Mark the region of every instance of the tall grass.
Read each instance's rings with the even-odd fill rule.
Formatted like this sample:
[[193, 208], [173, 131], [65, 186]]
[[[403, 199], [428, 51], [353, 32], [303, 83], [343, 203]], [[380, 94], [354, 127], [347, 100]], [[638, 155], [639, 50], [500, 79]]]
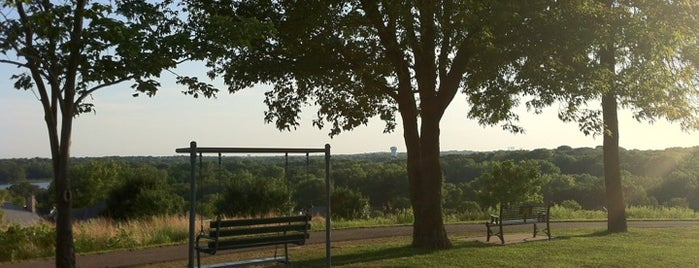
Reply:
[[[188, 238], [188, 218], [181, 216], [166, 217], [164, 216], [132, 221], [120, 222], [102, 218], [73, 223], [75, 249], [77, 253], [84, 253], [136, 248], [185, 242]], [[23, 228], [17, 225], [10, 226], [3, 228], [0, 237], [0, 262], [9, 262], [27, 259], [50, 257], [54, 255], [56, 234], [54, 226], [47, 223]]]
[[81, 222], [74, 224], [74, 232], [76, 252], [89, 252], [119, 249], [125, 249], [149, 246], [170, 244], [182, 242], [188, 240], [188, 218], [183, 216], [161, 216], [144, 219], [131, 221], [117, 221], [101, 218]]
[[699, 214], [694, 210], [689, 208], [683, 207], [674, 207], [652, 206], [633, 206], [626, 209], [627, 218], [631, 219], [644, 220], [694, 220], [699, 219]]

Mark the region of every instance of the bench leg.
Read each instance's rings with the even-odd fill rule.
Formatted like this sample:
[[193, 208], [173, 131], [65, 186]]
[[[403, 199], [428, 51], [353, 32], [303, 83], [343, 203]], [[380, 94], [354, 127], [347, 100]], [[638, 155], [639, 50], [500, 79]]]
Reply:
[[200, 252], [201, 251], [197, 250], [197, 267], [200, 268], [201, 268], [200, 256]]
[[538, 232], [537, 224], [536, 223], [532, 224], [534, 225], [533, 228], [533, 237], [536, 237]]
[[502, 225], [498, 224], [499, 232], [496, 234], [495, 235], [492, 230], [491, 227], [493, 226], [487, 223], [486, 222], [487, 234], [486, 241], [489, 242], [491, 237], [493, 236], [497, 236], [501, 241], [501, 244], [504, 244], [503, 228]]
[[504, 244], [504, 235], [502, 223], [501, 221], [499, 225], [499, 232], [498, 237], [500, 238], [501, 242], [501, 244]]
[[492, 230], [490, 229], [490, 225], [486, 223], [485, 226], [486, 224], [487, 232], [487, 237], [486, 241], [489, 242], [490, 238], [493, 234], [492, 235]]

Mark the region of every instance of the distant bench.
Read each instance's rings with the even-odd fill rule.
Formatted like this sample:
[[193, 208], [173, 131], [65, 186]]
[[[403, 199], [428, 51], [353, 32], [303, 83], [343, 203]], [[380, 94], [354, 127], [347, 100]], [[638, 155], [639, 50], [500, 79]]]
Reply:
[[234, 262], [224, 263], [204, 266], [209, 268], [216, 267], [227, 267], [258, 264], [272, 262], [289, 263], [288, 250], [288, 244], [303, 245], [309, 237], [310, 223], [311, 215], [303, 215], [301, 216], [294, 216], [270, 218], [225, 220], [218, 219], [210, 222], [210, 228], [208, 233], [203, 233], [197, 236], [196, 240], [197, 262], [198, 267], [202, 267], [201, 262], [200, 253], [207, 253], [212, 255], [221, 250], [227, 250], [248, 248], [280, 245], [284, 245], [284, 256], [277, 256], [265, 258]]
[[[534, 203], [536, 204], [513, 204], [501, 205], [499, 211], [499, 215], [491, 215], [490, 221], [485, 224], [487, 228], [487, 241], [489, 241], [491, 236], [498, 236], [502, 244], [504, 244], [503, 226], [507, 226], [516, 225], [533, 224], [533, 237], [536, 237], [537, 233], [539, 232], [537, 224], [545, 224], [545, 228], [543, 231], [547, 236], [549, 240], [551, 239], [549, 218], [550, 220], [550, 204]], [[497, 233], [492, 229], [496, 228]]]

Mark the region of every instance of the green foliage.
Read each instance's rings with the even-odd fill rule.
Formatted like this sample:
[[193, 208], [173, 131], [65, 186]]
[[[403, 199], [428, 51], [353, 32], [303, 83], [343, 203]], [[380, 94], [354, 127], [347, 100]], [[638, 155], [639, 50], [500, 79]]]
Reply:
[[[443, 201], [445, 215], [464, 214], [463, 219], [467, 218], [468, 203], [479, 200], [476, 192], [479, 186], [477, 180], [487, 168], [488, 163], [494, 161], [520, 161], [532, 156], [549, 159], [540, 159], [542, 178], [541, 192], [546, 202], [560, 203], [566, 200], [574, 200], [586, 210], [600, 210], [605, 205], [603, 178], [596, 175], [601, 167], [601, 148], [572, 148], [562, 146], [547, 153], [539, 149], [535, 154], [528, 151], [468, 152], [451, 152], [442, 156], [444, 167]], [[624, 194], [630, 206], [642, 206], [671, 205], [675, 200], [694, 209], [698, 207], [699, 195], [694, 178], [699, 176], [699, 148], [670, 148], [663, 150], [622, 150], [624, 189]], [[411, 207], [408, 195], [404, 157], [394, 158], [387, 154], [338, 155], [333, 157], [333, 185], [357, 190], [368, 198], [372, 210], [389, 215]], [[284, 157], [225, 157], [220, 172], [215, 159], [204, 159], [199, 188], [198, 211], [210, 218], [220, 213], [217, 204], [222, 200], [225, 187], [239, 176], [252, 180], [263, 180], [284, 177]], [[92, 171], [109, 176], [132, 173], [133, 167], [144, 165], [157, 167], [168, 172], [167, 180], [172, 192], [187, 200], [189, 193], [189, 162], [183, 157], [111, 157], [107, 158], [74, 158], [75, 169], [82, 169], [88, 180], [99, 180], [91, 175], [89, 169], [93, 167], [106, 167]], [[311, 157], [308, 169], [304, 157], [297, 159], [290, 157], [289, 183], [284, 183], [292, 192], [291, 202], [296, 203], [298, 208], [325, 205], [325, 196], [322, 159]], [[34, 159], [30, 162], [19, 158], [14, 162], [9, 159], [5, 161], [26, 170], [25, 165], [43, 166], [49, 159]], [[90, 181], [82, 182], [87, 190], [94, 188]], [[23, 205], [24, 199], [17, 198], [18, 205]]]
[[233, 175], [231, 183], [223, 190], [221, 201], [217, 205], [219, 214], [233, 216], [257, 216], [269, 214], [284, 215], [288, 215], [295, 206], [292, 200], [290, 200], [291, 194], [284, 180], [276, 178], [254, 178], [252, 174], [248, 172], [244, 172]]
[[573, 200], [564, 200], [564, 201], [560, 203], [560, 206], [567, 209], [575, 211], [581, 210], [582, 208], [582, 207], [577, 201]]
[[148, 166], [144, 166], [131, 171], [120, 185], [116, 186], [114, 190], [110, 192], [107, 201], [107, 215], [117, 219], [131, 219], [147, 217], [159, 215], [169, 215], [180, 213], [184, 210], [184, 199], [174, 194], [171, 189], [170, 184], [167, 183], [167, 172]]
[[0, 230], [0, 262], [7, 262], [40, 257], [51, 257], [56, 244], [55, 239], [56, 234], [55, 229], [51, 226], [43, 224], [40, 224], [28, 227], [21, 227], [17, 225], [11, 225], [5, 229]]
[[94, 206], [107, 199], [110, 192], [117, 186], [131, 169], [119, 162], [111, 160], [101, 161], [100, 159], [82, 163], [73, 166], [70, 171], [71, 181], [71, 188], [73, 195], [73, 207], [78, 208], [84, 208]]
[[523, 161], [516, 163], [511, 160], [501, 162], [494, 162], [490, 163], [489, 167], [479, 180], [478, 196], [483, 208], [493, 208], [501, 204], [531, 201], [542, 201], [543, 197], [540, 192], [541, 188], [542, 180], [538, 163], [535, 161]]
[[357, 219], [368, 218], [370, 213], [369, 200], [359, 192], [343, 187], [337, 187], [332, 191], [331, 202], [331, 212], [333, 216], [345, 219]]
[[34, 185], [27, 181], [23, 181], [18, 183], [14, 184], [7, 189], [9, 193], [8, 201], [14, 204], [19, 205], [27, 205], [27, 198], [31, 196], [35, 197], [46, 193], [46, 190]]
[[309, 208], [313, 206], [318, 206], [322, 205], [326, 203], [326, 193], [325, 179], [318, 178], [309, 176], [299, 182], [296, 186], [294, 193], [294, 198], [299, 208]]
[[653, 219], [676, 220], [680, 220], [697, 219], [699, 215], [695, 210], [680, 206], [632, 206], [628, 207], [626, 211], [629, 218], [634, 219]]
[[446, 215], [447, 214], [473, 212], [480, 212], [481, 208], [479, 204], [473, 201], [477, 198], [475, 189], [473, 189], [469, 183], [460, 183], [456, 184], [448, 183], [443, 183], [443, 206]]
[[553, 205], [550, 210], [551, 216], [551, 220], [606, 220], [607, 216], [606, 212], [602, 210], [583, 210], [573, 209], [559, 205]]

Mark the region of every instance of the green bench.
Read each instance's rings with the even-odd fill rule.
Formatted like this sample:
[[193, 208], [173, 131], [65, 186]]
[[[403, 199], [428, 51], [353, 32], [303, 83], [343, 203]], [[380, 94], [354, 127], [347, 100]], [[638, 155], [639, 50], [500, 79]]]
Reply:
[[299, 245], [303, 245], [309, 237], [311, 215], [302, 215], [300, 216], [293, 216], [269, 218], [224, 220], [219, 218], [209, 224], [209, 231], [196, 236], [197, 265], [201, 268], [201, 253], [205, 253], [213, 255], [222, 250], [227, 250], [284, 245], [284, 256], [277, 256], [276, 251], [273, 257], [209, 265], [203, 266], [208, 268], [223, 267], [231, 267], [249, 265], [254, 265], [271, 262], [277, 262], [287, 264], [289, 263], [288, 251], [288, 244]]
[[501, 205], [499, 211], [499, 215], [491, 215], [490, 221], [485, 224], [487, 228], [487, 241], [490, 241], [491, 236], [497, 236], [503, 245], [504, 243], [503, 227], [506, 226], [532, 224], [533, 226], [533, 237], [535, 237], [539, 231], [537, 224], [541, 224], [545, 225], [543, 231], [547, 236], [549, 240], [551, 239], [550, 226], [550, 204], [536, 203], [526, 203], [522, 204], [509, 204]]

